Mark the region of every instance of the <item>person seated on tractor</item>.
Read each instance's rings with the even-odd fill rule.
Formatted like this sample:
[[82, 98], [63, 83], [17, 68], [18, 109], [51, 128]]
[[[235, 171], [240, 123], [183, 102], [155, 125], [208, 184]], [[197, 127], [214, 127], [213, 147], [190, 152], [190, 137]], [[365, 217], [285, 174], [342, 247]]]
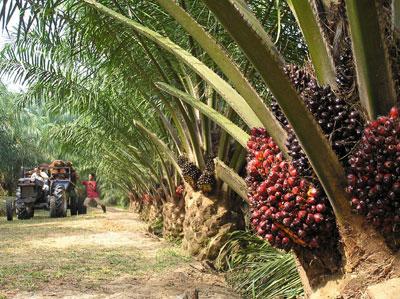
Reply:
[[88, 181], [83, 181], [82, 183], [86, 188], [86, 198], [84, 202], [84, 206], [87, 207], [91, 201], [95, 201], [98, 205], [100, 205], [104, 213], [106, 213], [106, 207], [102, 202], [99, 195], [97, 183], [95, 179], [95, 175], [92, 173], [88, 175], [90, 176]]
[[42, 186], [42, 190], [46, 192], [49, 191], [49, 187], [48, 182], [49, 178], [47, 174], [40, 168], [38, 167], [39, 168], [35, 168], [33, 173], [31, 176], [31, 181], [35, 182], [37, 186]]

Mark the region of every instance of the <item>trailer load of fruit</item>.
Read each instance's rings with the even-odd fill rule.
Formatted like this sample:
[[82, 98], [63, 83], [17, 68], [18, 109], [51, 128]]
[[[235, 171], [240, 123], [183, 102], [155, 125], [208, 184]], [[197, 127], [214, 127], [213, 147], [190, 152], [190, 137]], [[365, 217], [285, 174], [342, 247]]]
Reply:
[[76, 171], [73, 167], [73, 166], [72, 162], [68, 161], [56, 160], [49, 164], [48, 168], [52, 177], [56, 177], [60, 179], [63, 178], [67, 178], [70, 174], [71, 178], [71, 181], [75, 183], [76, 183]]

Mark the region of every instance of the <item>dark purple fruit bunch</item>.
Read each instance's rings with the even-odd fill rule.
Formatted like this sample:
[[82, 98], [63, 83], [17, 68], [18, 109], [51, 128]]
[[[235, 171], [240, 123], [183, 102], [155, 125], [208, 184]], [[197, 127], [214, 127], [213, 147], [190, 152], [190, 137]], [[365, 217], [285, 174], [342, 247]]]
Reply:
[[309, 177], [313, 176], [313, 171], [311, 165], [296, 136], [294, 132], [291, 128], [287, 128], [287, 133], [286, 148], [287, 146], [289, 156], [292, 158], [292, 162], [293, 166], [297, 169], [300, 175], [304, 177]]
[[[285, 71], [294, 86], [304, 101], [307, 107], [313, 115], [325, 135], [330, 142], [333, 149], [340, 159], [347, 156], [355, 146], [361, 137], [364, 124], [363, 118], [359, 112], [345, 101], [335, 96], [330, 87], [323, 87], [319, 86], [315, 78], [311, 77], [306, 71], [294, 66], [287, 66]], [[311, 176], [313, 173], [309, 162], [294, 133], [276, 102], [272, 101], [271, 108], [276, 117], [286, 128], [288, 132], [287, 146], [289, 155], [292, 157], [292, 162], [299, 172], [301, 176]]]
[[251, 134], [251, 138], [248, 142], [248, 161], [246, 182], [248, 186], [248, 196], [251, 203], [251, 224], [256, 233], [265, 239], [273, 246], [287, 250], [297, 246], [302, 247], [316, 248], [330, 246], [335, 239], [336, 227], [332, 210], [326, 197], [321, 190], [308, 180], [300, 177], [296, 168], [284, 159], [282, 153], [273, 140], [269, 137], [264, 129], [253, 128]]
[[199, 178], [197, 182], [197, 188], [206, 194], [212, 193], [215, 189], [216, 185], [216, 181], [214, 173], [207, 170], [205, 170]]
[[212, 172], [212, 173], [215, 172], [215, 165], [214, 160], [215, 156], [213, 155], [207, 155], [205, 158], [205, 171]]
[[207, 155], [205, 158], [205, 168], [198, 180], [197, 183], [197, 188], [206, 194], [209, 194], [215, 191], [217, 180], [216, 182], [215, 173], [215, 167], [214, 158], [216, 158], [212, 155]]
[[[284, 70], [285, 73], [290, 79], [297, 92], [299, 93], [303, 92], [308, 85], [311, 80], [311, 76], [306, 72], [305, 72], [295, 65], [287, 65]], [[273, 98], [270, 103], [270, 107], [276, 118], [285, 128], [289, 125], [288, 121], [285, 116], [281, 110], [277, 101]]]
[[274, 98], [271, 100], [270, 107], [270, 108], [275, 117], [282, 125], [282, 126], [286, 128], [289, 124], [288, 121], [285, 116], [276, 100]]
[[396, 108], [392, 108], [389, 116], [380, 117], [376, 120], [369, 123], [365, 129], [361, 142], [356, 150], [349, 158], [349, 162], [350, 166], [347, 173], [348, 184], [347, 191], [352, 195], [351, 204], [354, 211], [359, 214], [363, 215], [378, 229], [386, 235], [394, 233], [396, 234], [400, 233], [400, 127], [399, 110]]
[[193, 163], [189, 161], [187, 157], [186, 157], [182, 155], [178, 157], [177, 162], [182, 171], [182, 175], [184, 179], [193, 189], [197, 190], [197, 182], [200, 176], [201, 176], [201, 172], [199, 168]]
[[337, 77], [336, 81], [341, 92], [346, 93], [353, 87], [354, 83], [355, 74], [354, 61], [351, 48], [351, 42], [349, 37], [346, 37], [344, 42], [345, 48], [341, 53], [338, 60], [337, 67], [336, 72], [337, 70]]

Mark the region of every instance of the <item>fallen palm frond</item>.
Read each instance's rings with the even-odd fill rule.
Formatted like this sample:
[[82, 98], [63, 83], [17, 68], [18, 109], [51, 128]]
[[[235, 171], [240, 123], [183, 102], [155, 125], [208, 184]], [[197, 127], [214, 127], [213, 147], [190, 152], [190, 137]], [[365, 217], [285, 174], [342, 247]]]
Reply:
[[283, 252], [273, 248], [265, 241], [255, 236], [251, 232], [243, 231], [236, 231], [231, 234], [229, 239], [222, 248], [216, 262], [218, 268], [226, 271], [227, 281], [246, 298], [296, 298], [302, 294], [303, 290], [300, 278], [296, 268], [295, 258], [290, 254]]

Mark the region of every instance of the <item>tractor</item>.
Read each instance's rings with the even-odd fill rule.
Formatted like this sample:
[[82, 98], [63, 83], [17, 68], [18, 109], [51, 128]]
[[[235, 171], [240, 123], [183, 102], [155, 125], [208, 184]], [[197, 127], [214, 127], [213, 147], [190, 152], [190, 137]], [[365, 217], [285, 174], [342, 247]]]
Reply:
[[29, 219], [33, 217], [35, 209], [44, 209], [49, 211], [50, 217], [54, 218], [67, 216], [67, 210], [70, 209], [71, 215], [83, 214], [86, 212], [83, 206], [83, 202], [78, 199], [75, 190], [75, 174], [72, 168], [68, 166], [55, 166], [50, 168], [50, 176], [48, 184], [48, 190], [43, 189], [45, 182], [40, 180], [32, 180], [30, 176], [32, 172], [22, 168], [22, 173], [21, 177], [18, 181], [18, 185], [15, 199], [10, 199], [6, 201], [6, 212], [7, 220], [12, 221], [15, 212], [18, 219]]

